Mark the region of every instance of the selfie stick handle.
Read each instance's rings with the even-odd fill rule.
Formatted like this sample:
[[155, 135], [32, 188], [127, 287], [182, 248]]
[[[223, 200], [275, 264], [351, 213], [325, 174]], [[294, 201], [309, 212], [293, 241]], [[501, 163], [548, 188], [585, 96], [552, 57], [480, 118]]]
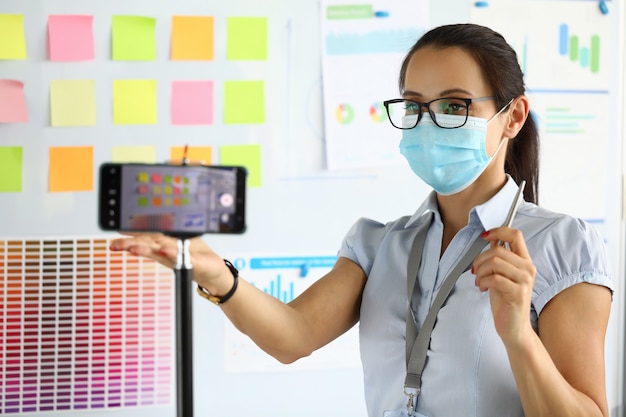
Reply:
[[177, 243], [178, 249], [177, 260], [175, 268], [175, 297], [176, 319], [176, 357], [177, 389], [177, 417], [193, 417], [193, 345], [192, 322], [192, 269], [190, 251], [189, 252], [190, 242], [187, 238], [178, 238]]

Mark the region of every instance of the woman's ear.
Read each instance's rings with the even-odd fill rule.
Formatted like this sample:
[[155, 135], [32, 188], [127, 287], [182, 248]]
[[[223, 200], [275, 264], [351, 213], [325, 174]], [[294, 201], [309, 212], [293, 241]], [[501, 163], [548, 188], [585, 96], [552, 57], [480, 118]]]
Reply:
[[510, 105], [509, 111], [506, 113], [508, 117], [503, 134], [504, 137], [511, 138], [515, 138], [523, 126], [529, 114], [529, 99], [523, 95], [522, 96], [516, 97]]

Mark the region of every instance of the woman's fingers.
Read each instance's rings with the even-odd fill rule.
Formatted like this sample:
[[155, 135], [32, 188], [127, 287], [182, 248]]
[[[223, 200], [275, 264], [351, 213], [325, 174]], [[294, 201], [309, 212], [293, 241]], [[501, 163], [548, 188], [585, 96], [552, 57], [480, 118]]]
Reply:
[[485, 232], [481, 235], [484, 239], [491, 242], [492, 246], [504, 243], [508, 244], [511, 251], [524, 258], [529, 258], [529, 254], [526, 246], [522, 232], [518, 229], [507, 227], [498, 227]]
[[130, 237], [114, 239], [110, 244], [110, 250], [115, 251], [125, 251], [133, 255], [146, 257], [157, 261], [167, 266], [173, 266], [178, 250], [176, 240], [170, 237], [165, 236], [161, 234], [138, 234]]
[[[500, 277], [517, 284], [532, 284], [536, 270], [529, 256], [527, 248], [522, 234], [519, 230], [506, 227], [501, 227], [483, 233], [483, 238], [491, 242], [491, 248], [477, 256], [473, 265], [473, 271], [476, 276], [476, 284], [483, 291], [500, 282]], [[500, 246], [500, 242], [504, 242], [509, 246], [510, 250], [504, 246]], [[502, 291], [507, 291], [503, 287]]]

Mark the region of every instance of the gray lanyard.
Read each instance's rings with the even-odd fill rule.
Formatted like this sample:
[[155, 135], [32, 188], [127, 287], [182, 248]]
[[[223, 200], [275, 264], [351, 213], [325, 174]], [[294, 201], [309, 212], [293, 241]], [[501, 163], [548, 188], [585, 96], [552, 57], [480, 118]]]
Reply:
[[421, 379], [424, 368], [432, 331], [435, 325], [437, 313], [443, 305], [459, 277], [469, 266], [486, 245], [485, 240], [478, 236], [469, 249], [445, 279], [438, 292], [419, 332], [416, 327], [411, 308], [413, 291], [417, 280], [417, 275], [421, 260], [427, 233], [433, 218], [433, 213], [430, 213], [430, 217], [418, 232], [412, 246], [407, 267], [407, 285], [409, 301], [406, 323], [406, 350], [407, 372], [405, 380], [404, 392], [408, 396], [407, 413], [410, 417], [416, 408], [416, 400], [421, 390]]

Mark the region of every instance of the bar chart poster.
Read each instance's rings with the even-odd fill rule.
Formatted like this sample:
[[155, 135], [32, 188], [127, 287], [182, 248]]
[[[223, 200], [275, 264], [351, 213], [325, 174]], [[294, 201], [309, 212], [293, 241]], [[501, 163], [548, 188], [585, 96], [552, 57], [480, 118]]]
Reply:
[[472, 7], [471, 19], [474, 23], [483, 24], [501, 33], [516, 51], [521, 66], [524, 71], [526, 84], [531, 91], [551, 90], [565, 90], [608, 91], [614, 71], [612, 51], [612, 14], [603, 14], [598, 10], [598, 1], [530, 1], [518, 2], [502, 0], [488, 2], [488, 7]]
[[62, 238], [0, 240], [0, 386], [0, 415], [48, 414], [53, 415], [92, 415], [96, 411], [113, 411], [151, 409], [152, 416], [157, 408], [173, 409], [175, 384], [173, 298], [173, 272], [153, 262], [108, 250], [109, 241], [101, 238]]
[[[602, 14], [596, 1], [537, 1], [515, 2], [503, 0], [490, 2], [488, 7], [472, 7], [472, 22], [485, 24], [500, 32], [516, 51], [525, 78], [531, 111], [540, 131], [540, 205], [555, 211], [568, 213], [601, 226], [606, 218], [608, 197], [607, 190], [609, 168], [606, 162], [611, 144], [610, 116], [613, 109], [610, 85], [617, 67], [611, 42], [615, 13]], [[534, 22], [530, 26], [526, 22]]]
[[322, 1], [321, 8], [321, 30], [324, 121], [327, 168], [332, 170], [369, 168], [398, 165], [404, 163], [397, 147], [400, 135], [389, 123], [383, 103], [386, 99], [397, 98], [400, 94], [397, 81], [402, 60], [410, 48], [424, 31], [428, 20], [428, 0], [392, 0], [367, 2], [341, 1]]
[[[229, 322], [225, 320], [224, 347], [224, 372], [231, 373], [290, 372], [327, 369], [360, 369], [360, 360], [357, 325], [334, 341], [305, 358], [285, 366], [264, 352], [245, 335], [240, 332]], [[233, 263], [239, 269], [241, 277], [264, 292], [287, 304], [330, 270], [337, 259], [336, 255], [320, 254], [302, 254], [276, 255], [257, 254], [253, 255], [233, 257]]]

